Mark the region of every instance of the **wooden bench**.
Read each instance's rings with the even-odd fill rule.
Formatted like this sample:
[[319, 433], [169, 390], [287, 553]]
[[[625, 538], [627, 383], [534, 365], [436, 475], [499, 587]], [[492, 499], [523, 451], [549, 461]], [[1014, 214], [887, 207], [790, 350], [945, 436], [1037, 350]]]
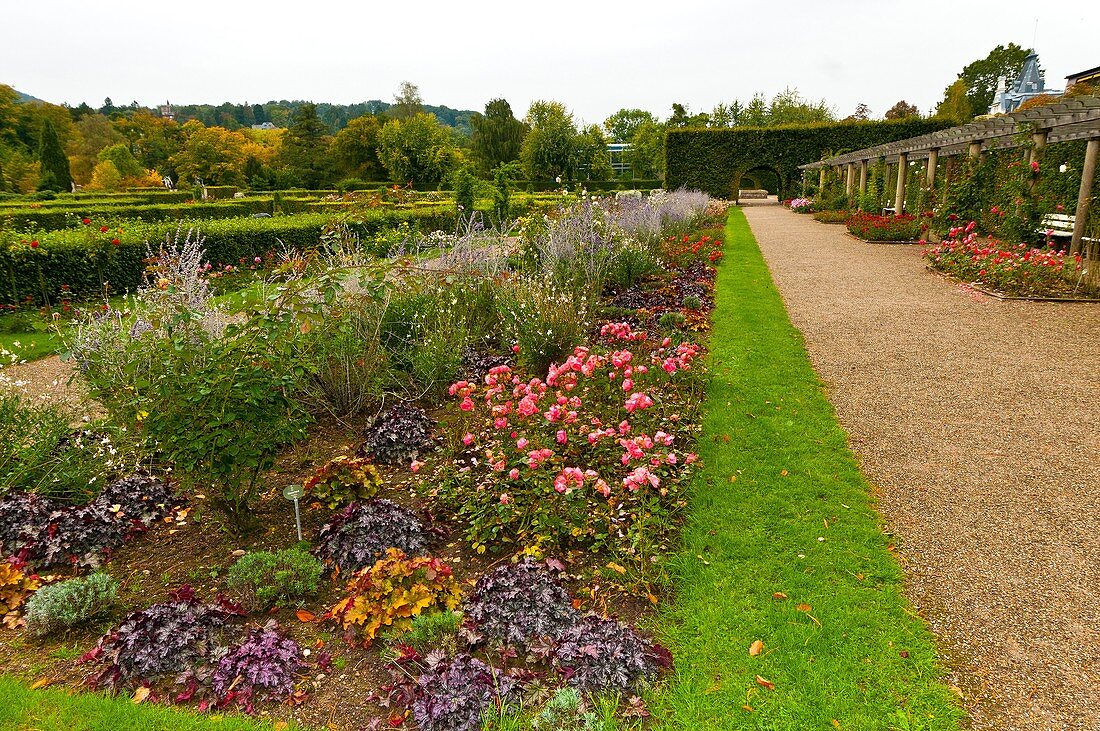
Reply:
[[[1075, 226], [1076, 220], [1075, 215], [1059, 214], [1044, 215], [1037, 233], [1042, 236], [1051, 240], [1053, 247], [1062, 250], [1066, 250], [1070, 244]], [[1100, 239], [1089, 237], [1082, 237], [1082, 248], [1086, 254], [1091, 253], [1092, 249], [1100, 243]]]

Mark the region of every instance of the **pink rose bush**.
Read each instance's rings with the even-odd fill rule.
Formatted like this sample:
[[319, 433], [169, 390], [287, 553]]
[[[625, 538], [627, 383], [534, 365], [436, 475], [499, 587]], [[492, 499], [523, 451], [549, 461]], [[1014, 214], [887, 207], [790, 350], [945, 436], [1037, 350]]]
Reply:
[[491, 547], [510, 550], [547, 551], [573, 547], [624, 549], [642, 533], [670, 524], [674, 513], [684, 506], [680, 485], [698, 457], [688, 450], [695, 428], [681, 415], [692, 408], [690, 397], [700, 349], [697, 344], [658, 340], [626, 323], [608, 323], [593, 346], [578, 346], [560, 363], [552, 364], [545, 379], [529, 376], [505, 364], [491, 369], [481, 382], [459, 381], [450, 386], [464, 434], [453, 461], [443, 469], [441, 482], [429, 489], [455, 513], [469, 541], [478, 552]]

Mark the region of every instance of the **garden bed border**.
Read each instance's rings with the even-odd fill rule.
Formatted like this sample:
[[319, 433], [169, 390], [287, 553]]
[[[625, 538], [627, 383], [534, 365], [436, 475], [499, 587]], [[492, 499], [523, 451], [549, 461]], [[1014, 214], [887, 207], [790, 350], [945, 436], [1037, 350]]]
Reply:
[[947, 273], [933, 268], [929, 263], [924, 267], [933, 274], [955, 283], [965, 284], [984, 295], [991, 297], [1000, 301], [1012, 301], [1083, 304], [1100, 304], [1100, 298], [1045, 297], [1035, 296], [1019, 296], [1007, 295], [978, 285], [972, 282], [967, 283]]

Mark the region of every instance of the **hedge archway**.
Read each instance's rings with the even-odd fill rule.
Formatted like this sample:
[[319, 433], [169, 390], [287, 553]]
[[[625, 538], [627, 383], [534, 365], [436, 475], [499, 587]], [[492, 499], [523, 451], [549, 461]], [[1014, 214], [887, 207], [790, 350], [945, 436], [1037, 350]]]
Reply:
[[904, 119], [885, 121], [859, 121], [761, 128], [673, 129], [668, 132], [666, 142], [666, 187], [670, 189], [684, 187], [701, 190], [719, 198], [735, 198], [742, 175], [754, 169], [771, 167], [778, 175], [781, 187], [780, 198], [787, 197], [802, 182], [798, 165], [819, 160], [823, 157], [925, 134], [952, 126], [952, 122], [935, 119]]

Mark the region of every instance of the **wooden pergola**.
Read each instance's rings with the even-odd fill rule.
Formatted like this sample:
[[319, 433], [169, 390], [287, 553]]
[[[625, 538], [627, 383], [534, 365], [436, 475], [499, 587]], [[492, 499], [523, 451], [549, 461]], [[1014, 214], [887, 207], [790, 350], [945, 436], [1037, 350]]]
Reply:
[[1061, 99], [1056, 103], [970, 123], [920, 136], [867, 148], [800, 166], [806, 176], [813, 169], [820, 170], [821, 186], [824, 187], [826, 170], [832, 168], [844, 176], [847, 195], [850, 200], [855, 191], [857, 165], [859, 193], [866, 193], [869, 162], [885, 159], [889, 181], [891, 165], [898, 167], [894, 210], [903, 211], [909, 163], [916, 160], [927, 160], [925, 185], [930, 189], [935, 181], [938, 166], [942, 158], [950, 166], [956, 156], [978, 157], [986, 151], [1021, 147], [1022, 139], [1030, 135], [1032, 161], [1043, 146], [1059, 142], [1087, 140], [1070, 253], [1080, 254], [1100, 149], [1100, 97], [1084, 96]]

